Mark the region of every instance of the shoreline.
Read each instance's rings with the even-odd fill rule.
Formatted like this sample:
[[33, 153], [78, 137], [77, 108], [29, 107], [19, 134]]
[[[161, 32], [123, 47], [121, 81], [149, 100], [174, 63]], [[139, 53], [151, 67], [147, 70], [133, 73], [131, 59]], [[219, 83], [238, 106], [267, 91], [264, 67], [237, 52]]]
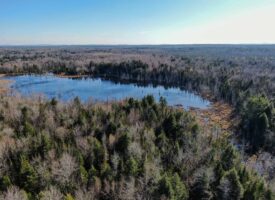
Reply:
[[[1, 79], [0, 80], [0, 94], [4, 94], [8, 92], [10, 89], [10, 85], [12, 82], [11, 80]], [[1, 73], [0, 76], [0, 78], [6, 77], [5, 76], [4, 77]]]
[[[206, 128], [208, 127], [213, 128], [217, 126], [223, 131], [232, 131], [236, 124], [237, 118], [234, 114], [234, 108], [227, 103], [222, 101], [219, 101], [215, 100], [215, 97], [211, 96], [211, 94], [204, 92], [205, 93], [201, 93], [194, 91], [193, 92], [193, 93], [199, 95], [204, 99], [209, 101], [210, 103], [209, 107], [204, 109], [194, 107], [190, 107], [189, 110], [190, 113], [197, 118], [198, 122], [202, 127]], [[0, 95], [9, 91], [9, 87], [12, 81], [4, 79], [0, 79]], [[75, 75], [66, 75], [65, 73], [62, 73], [58, 74], [52, 74], [55, 76], [61, 78], [83, 78], [92, 77], [89, 75], [85, 75], [81, 74]], [[0, 74], [0, 78], [3, 78], [7, 76], [12, 76], [25, 75], [25, 73], [14, 73], [10, 74]], [[175, 108], [180, 108], [181, 106], [176, 105]]]
[[[131, 80], [127, 80], [118, 78], [109, 77], [98, 75], [84, 74], [68, 75], [63, 72], [62, 73], [56, 74], [52, 73], [52, 75], [61, 78], [70, 78], [74, 79], [83, 78], [99, 78], [103, 80], [109, 80], [116, 83], [131, 83], [143, 86], [150, 85], [168, 87], [174, 88], [178, 88], [181, 90], [185, 90], [192, 93], [200, 96], [204, 99], [209, 101], [212, 103], [216, 102], [215, 97], [213, 97], [210, 93], [206, 92], [200, 92], [193, 90], [185, 88], [179, 85], [175, 85], [162, 83], [156, 83], [152, 82], [146, 83], [142, 81]], [[0, 79], [1, 77], [10, 76], [31, 75], [41, 75], [50, 74], [48, 73], [44, 73], [40, 74], [30, 73], [31, 74], [25, 73], [9, 73], [5, 74], [0, 74]]]
[[54, 74], [54, 76], [61, 78], [82, 78], [89, 77], [89, 75], [81, 75], [83, 74], [76, 75], [67, 75], [64, 73], [60, 73], [62, 74]]

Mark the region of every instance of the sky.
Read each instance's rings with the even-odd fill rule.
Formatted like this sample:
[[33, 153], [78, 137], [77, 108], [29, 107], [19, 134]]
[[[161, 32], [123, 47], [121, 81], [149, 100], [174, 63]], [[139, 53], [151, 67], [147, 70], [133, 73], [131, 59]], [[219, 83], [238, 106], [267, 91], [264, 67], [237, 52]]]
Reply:
[[54, 45], [95, 44], [212, 44], [275, 44], [275, 0], [0, 0], [0, 45]]

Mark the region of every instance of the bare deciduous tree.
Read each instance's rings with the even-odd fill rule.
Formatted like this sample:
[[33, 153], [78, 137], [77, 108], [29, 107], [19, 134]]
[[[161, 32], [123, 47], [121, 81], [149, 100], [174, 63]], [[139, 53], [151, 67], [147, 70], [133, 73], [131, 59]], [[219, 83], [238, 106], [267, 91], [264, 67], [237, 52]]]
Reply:
[[1, 195], [0, 194], [0, 199], [5, 200], [27, 200], [28, 198], [27, 199], [27, 194], [23, 191], [21, 191], [18, 187], [12, 186], [8, 188], [8, 190]]
[[54, 176], [53, 178], [57, 180], [59, 182], [63, 184], [67, 184], [68, 183], [73, 182], [74, 176], [77, 169], [77, 165], [75, 160], [71, 155], [67, 153], [63, 153], [62, 157], [56, 162], [53, 163], [52, 168], [52, 172]]
[[63, 194], [56, 188], [52, 186], [47, 190], [42, 192], [41, 191], [40, 197], [41, 195], [41, 200], [62, 200], [63, 198]]

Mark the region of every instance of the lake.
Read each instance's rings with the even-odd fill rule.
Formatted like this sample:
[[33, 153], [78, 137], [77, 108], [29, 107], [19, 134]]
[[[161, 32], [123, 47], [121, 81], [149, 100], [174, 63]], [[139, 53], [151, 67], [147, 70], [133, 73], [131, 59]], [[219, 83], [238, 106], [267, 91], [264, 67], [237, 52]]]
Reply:
[[24, 75], [20, 76], [15, 76], [5, 77], [5, 79], [12, 80], [11, 88], [15, 91], [21, 93], [22, 96], [41, 95], [51, 98], [55, 97], [56, 98], [63, 101], [68, 101], [78, 96], [81, 100], [85, 102], [91, 99], [95, 101], [100, 101], [121, 100], [130, 97], [140, 99], [149, 94], [154, 96], [157, 101], [162, 96], [166, 98], [168, 105], [172, 106], [181, 105], [186, 109], [191, 107], [202, 108], [202, 109], [207, 108], [210, 104], [210, 102], [195, 94], [187, 91], [182, 90], [179, 88], [166, 88], [162, 86], [157, 86], [155, 87], [151, 85], [145, 86], [140, 86], [130, 83], [131, 84], [118, 83], [98, 78], [78, 78], [80, 79], [62, 78], [52, 75]]

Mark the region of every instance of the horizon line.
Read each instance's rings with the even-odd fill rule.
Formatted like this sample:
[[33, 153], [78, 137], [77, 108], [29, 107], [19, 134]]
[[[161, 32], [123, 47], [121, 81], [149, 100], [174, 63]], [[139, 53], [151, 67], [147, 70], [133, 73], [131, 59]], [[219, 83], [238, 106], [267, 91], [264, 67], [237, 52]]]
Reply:
[[271, 45], [275, 45], [275, 43], [181, 43], [173, 44], [175, 43], [168, 44], [170, 43], [163, 43], [165, 44], [159, 43], [161, 44], [0, 44], [0, 47], [49, 47], [68, 46], [208, 46], [206, 45], [213, 46], [222, 46], [222, 45], [226, 46], [245, 45], [252, 45], [250, 46], [256, 45], [254, 46], [264, 45], [268, 46]]

